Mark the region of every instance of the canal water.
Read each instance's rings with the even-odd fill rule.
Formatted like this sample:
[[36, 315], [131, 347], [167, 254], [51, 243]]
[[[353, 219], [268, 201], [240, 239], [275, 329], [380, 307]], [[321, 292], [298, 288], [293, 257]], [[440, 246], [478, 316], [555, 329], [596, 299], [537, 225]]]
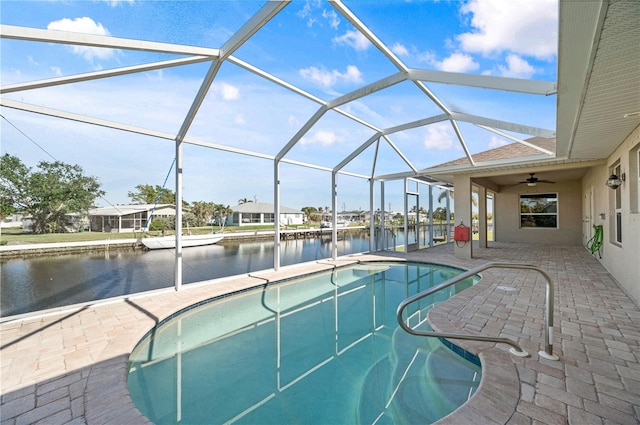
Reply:
[[[2, 317], [162, 288], [174, 286], [174, 250], [139, 251], [113, 251], [106, 253], [67, 254], [23, 259], [9, 259], [0, 261], [0, 313]], [[256, 242], [229, 242], [203, 247], [186, 248], [183, 252], [183, 280], [185, 284], [273, 268], [273, 240]], [[281, 266], [328, 258], [331, 256], [331, 237], [322, 238], [290, 240], [281, 242]], [[366, 232], [355, 233], [347, 232], [338, 240], [338, 256], [369, 251], [369, 239]]]

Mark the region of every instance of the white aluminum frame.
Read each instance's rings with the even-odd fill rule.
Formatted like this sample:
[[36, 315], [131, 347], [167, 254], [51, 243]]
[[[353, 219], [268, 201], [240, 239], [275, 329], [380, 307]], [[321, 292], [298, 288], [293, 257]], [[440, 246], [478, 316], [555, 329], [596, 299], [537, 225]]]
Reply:
[[[457, 122], [467, 122], [540, 151], [542, 155], [554, 158], [554, 153], [509, 135], [502, 130], [535, 136], [552, 137], [556, 134], [550, 130], [451, 111], [424, 83], [434, 82], [545, 96], [557, 94], [557, 84], [553, 82], [533, 81], [409, 68], [362, 22], [340, 0], [330, 0], [330, 4], [381, 52], [398, 71], [377, 81], [331, 100], [325, 101], [244, 61], [234, 57], [233, 53], [287, 6], [291, 0], [267, 1], [250, 19], [219, 48], [209, 48], [23, 27], [0, 24], [0, 37], [19, 40], [183, 55], [183, 58], [49, 79], [1, 86], [0, 94], [17, 93], [28, 90], [57, 86], [198, 63], [211, 63], [176, 135], [159, 131], [53, 109], [0, 97], [0, 106], [144, 135], [173, 142], [175, 146], [176, 220], [175, 286], [178, 291], [182, 284], [182, 179], [183, 159], [182, 150], [185, 143], [263, 159], [273, 162], [275, 218], [280, 216], [280, 163], [286, 163], [331, 172], [333, 221], [337, 223], [338, 188], [336, 175], [343, 174], [370, 180], [370, 250], [374, 250], [374, 183], [379, 180], [382, 206], [382, 230], [384, 230], [384, 181], [424, 176], [390, 138], [392, 134], [441, 122], [449, 121], [471, 166], [476, 166]], [[275, 156], [189, 138], [188, 132], [224, 61], [233, 64], [318, 104], [318, 109]], [[333, 168], [287, 159], [288, 153], [328, 111], [334, 111], [375, 132]], [[412, 82], [443, 113], [383, 129], [379, 128], [339, 107], [405, 81]], [[376, 165], [381, 140], [387, 143], [399, 157], [406, 168], [393, 175], [376, 175]], [[376, 147], [370, 176], [347, 172], [342, 169], [374, 143]], [[274, 225], [274, 270], [280, 268], [280, 232], [277, 221]], [[333, 226], [332, 259], [337, 257], [337, 228]], [[433, 178], [429, 186], [431, 215], [432, 206], [431, 184], [443, 183]], [[433, 231], [428, 238], [433, 244]], [[447, 212], [451, 210], [447, 196]]]

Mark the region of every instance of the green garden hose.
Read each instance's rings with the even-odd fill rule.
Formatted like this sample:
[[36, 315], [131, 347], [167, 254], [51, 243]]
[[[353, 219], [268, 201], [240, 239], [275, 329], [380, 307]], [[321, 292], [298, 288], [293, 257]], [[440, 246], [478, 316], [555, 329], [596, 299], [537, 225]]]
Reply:
[[594, 256], [597, 251], [600, 259], [602, 258], [601, 253], [601, 249], [603, 241], [603, 225], [594, 225], [595, 233], [593, 237], [587, 242], [587, 248]]

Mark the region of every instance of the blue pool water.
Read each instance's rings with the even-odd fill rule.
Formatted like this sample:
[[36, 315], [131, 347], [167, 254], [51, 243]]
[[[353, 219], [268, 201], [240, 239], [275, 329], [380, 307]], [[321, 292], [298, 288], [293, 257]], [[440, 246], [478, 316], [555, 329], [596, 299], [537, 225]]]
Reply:
[[[433, 286], [461, 272], [457, 269], [431, 264], [374, 262], [337, 269], [333, 271], [268, 286], [194, 306], [162, 322], [141, 341], [131, 355], [128, 382], [131, 397], [140, 411], [156, 424], [212, 424], [219, 423], [264, 424], [374, 424], [431, 423], [447, 415], [469, 399], [479, 385], [481, 374], [480, 365], [460, 357], [435, 338], [416, 337], [405, 332], [397, 325], [395, 311], [404, 298]], [[431, 306], [474, 284], [476, 280], [468, 279], [409, 307], [410, 325], [427, 328], [426, 314]]]

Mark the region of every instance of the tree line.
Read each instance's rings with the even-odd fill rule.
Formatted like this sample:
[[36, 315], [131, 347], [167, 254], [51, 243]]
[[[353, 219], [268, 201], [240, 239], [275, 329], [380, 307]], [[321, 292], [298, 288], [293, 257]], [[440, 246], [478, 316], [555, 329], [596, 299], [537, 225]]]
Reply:
[[[97, 199], [105, 195], [96, 176], [87, 176], [79, 165], [72, 165], [57, 161], [49, 162], [40, 160], [35, 169], [28, 167], [17, 157], [7, 153], [0, 157], [0, 219], [16, 213], [32, 218], [31, 228], [35, 234], [64, 232], [69, 215], [86, 215], [89, 210], [95, 207]], [[206, 201], [198, 201], [191, 203], [183, 201], [185, 209], [185, 224], [197, 227], [212, 224], [224, 226], [227, 215], [232, 213], [230, 206]], [[169, 189], [163, 188], [157, 185], [140, 184], [127, 194], [133, 204], [175, 204], [175, 193]], [[159, 220], [152, 226], [164, 228], [173, 228], [175, 223]]]
[[[32, 218], [31, 230], [35, 233], [49, 233], [64, 232], [69, 214], [87, 215], [88, 210], [95, 208], [96, 200], [105, 196], [97, 177], [87, 176], [79, 165], [70, 165], [59, 161], [49, 162], [40, 160], [35, 170], [27, 166], [17, 157], [7, 153], [0, 158], [0, 219], [16, 213]], [[207, 201], [197, 201], [190, 203], [183, 200], [184, 213], [183, 215], [184, 225], [198, 227], [215, 224], [223, 229], [227, 216], [233, 213], [231, 206]], [[127, 193], [133, 204], [175, 204], [175, 193], [171, 190], [158, 185], [140, 184]], [[308, 206], [300, 208], [308, 221], [321, 221], [331, 213], [330, 207], [319, 207]], [[162, 230], [175, 228], [175, 218], [162, 218], [153, 221], [150, 225], [150, 230]], [[440, 207], [434, 210], [433, 217], [437, 220], [446, 220], [446, 209]], [[254, 202], [246, 198], [240, 198], [238, 204]], [[421, 208], [420, 214], [428, 213]]]

